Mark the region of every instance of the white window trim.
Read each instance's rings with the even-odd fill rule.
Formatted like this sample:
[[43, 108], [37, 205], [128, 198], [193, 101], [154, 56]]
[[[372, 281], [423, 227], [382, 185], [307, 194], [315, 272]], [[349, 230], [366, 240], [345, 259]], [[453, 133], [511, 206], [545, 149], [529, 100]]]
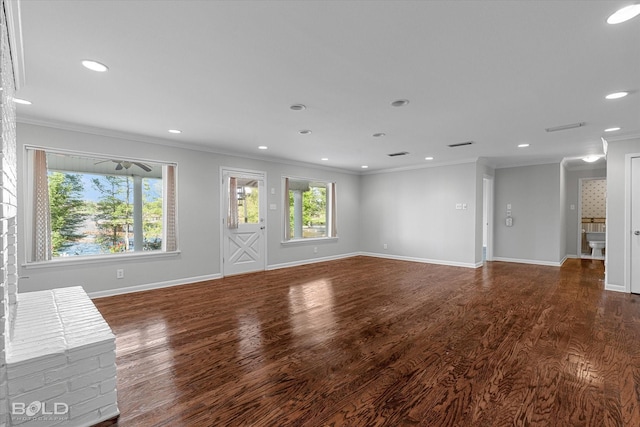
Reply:
[[[164, 166], [172, 164], [175, 168], [176, 204], [176, 237], [178, 241], [178, 248], [174, 251], [159, 250], [155, 251], [146, 251], [97, 255], [87, 255], [79, 257], [57, 257], [50, 260], [37, 262], [30, 259], [33, 251], [32, 231], [30, 226], [24, 228], [22, 239], [24, 262], [21, 267], [27, 269], [35, 269], [86, 264], [107, 264], [114, 261], [145, 260], [156, 258], [174, 257], [181, 254], [179, 237], [177, 192], [179, 187], [179, 175], [177, 162], [131, 157], [127, 157], [133, 161], [159, 164]], [[55, 154], [83, 156], [98, 159], [110, 160], [122, 156], [76, 150], [60, 149], [34, 145], [24, 145], [23, 150], [22, 172], [24, 185], [22, 189], [24, 212], [23, 211], [24, 224], [32, 224], [34, 207], [33, 202], [33, 176], [28, 153], [33, 150], [43, 150], [48, 153]], [[163, 204], [163, 213], [165, 208]]]
[[[288, 218], [283, 217], [285, 210], [283, 205], [281, 217], [282, 225], [283, 229], [281, 231], [281, 245], [285, 246], [292, 245], [298, 245], [306, 243], [333, 242], [338, 240], [339, 236], [314, 237], [312, 238], [295, 238], [285, 239], [286, 234], [284, 227], [288, 227]], [[323, 182], [328, 186], [333, 183], [335, 189], [337, 186], [337, 182], [325, 179], [305, 177], [290, 175], [281, 175], [281, 185], [282, 203], [285, 203], [285, 198], [284, 194], [286, 190], [285, 185], [285, 179], [289, 179], [313, 182]], [[336, 221], [336, 218], [329, 217], [331, 209], [329, 203], [329, 194], [327, 191], [326, 223], [327, 231], [329, 233], [331, 229], [333, 221]], [[335, 203], [337, 204], [337, 201], [334, 196]], [[336, 216], [337, 218], [337, 209], [336, 211]]]

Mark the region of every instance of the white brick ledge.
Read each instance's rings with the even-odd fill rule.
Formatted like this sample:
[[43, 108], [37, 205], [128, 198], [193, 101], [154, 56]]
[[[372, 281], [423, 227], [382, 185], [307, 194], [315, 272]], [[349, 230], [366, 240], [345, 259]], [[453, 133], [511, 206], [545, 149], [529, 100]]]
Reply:
[[[18, 294], [14, 322], [11, 326], [9, 344], [6, 350], [10, 425], [18, 425], [26, 427], [45, 425], [68, 426], [90, 426], [118, 415], [116, 391], [115, 335], [81, 286]], [[31, 416], [24, 413], [23, 405], [27, 408], [32, 402], [43, 407]]]

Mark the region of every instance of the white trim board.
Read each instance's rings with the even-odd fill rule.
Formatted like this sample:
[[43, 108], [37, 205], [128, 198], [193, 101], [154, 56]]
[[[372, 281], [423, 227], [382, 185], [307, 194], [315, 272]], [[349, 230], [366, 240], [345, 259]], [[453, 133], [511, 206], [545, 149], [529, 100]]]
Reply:
[[558, 262], [538, 260], [520, 259], [509, 258], [503, 257], [494, 257], [492, 261], [497, 261], [506, 262], [526, 264], [548, 266], [557, 267], [561, 267], [564, 263], [568, 257], [566, 255], [562, 260]]
[[629, 292], [625, 287], [624, 285], [619, 285], [615, 284], [605, 283], [604, 289], [608, 291], [612, 291], [625, 293], [629, 293]]
[[384, 254], [367, 252], [362, 252], [358, 255], [380, 258], [405, 261], [424, 263], [429, 264], [444, 265], [448, 266], [470, 268], [477, 268], [481, 267], [484, 263], [467, 263], [452, 261], [448, 261], [431, 259], [412, 257], [393, 255]]
[[198, 276], [168, 281], [137, 285], [126, 287], [94, 292], [88, 293], [89, 297], [93, 299], [138, 292], [176, 286], [182, 285], [186, 285], [204, 281], [215, 280], [223, 278], [221, 274], [210, 274], [212, 275]]
[[319, 258], [309, 259], [302, 260], [284, 263], [278, 264], [267, 265], [266, 270], [269, 271], [279, 269], [311, 264], [342, 259], [363, 255], [362, 253], [356, 253], [350, 253], [338, 255]]

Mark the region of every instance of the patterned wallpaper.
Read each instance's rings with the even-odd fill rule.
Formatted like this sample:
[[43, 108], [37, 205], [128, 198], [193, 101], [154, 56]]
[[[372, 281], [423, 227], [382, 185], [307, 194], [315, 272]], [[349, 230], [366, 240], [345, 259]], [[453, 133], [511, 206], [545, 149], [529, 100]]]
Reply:
[[605, 218], [606, 214], [606, 179], [600, 179], [596, 180], [584, 180], [582, 183], [582, 218]]

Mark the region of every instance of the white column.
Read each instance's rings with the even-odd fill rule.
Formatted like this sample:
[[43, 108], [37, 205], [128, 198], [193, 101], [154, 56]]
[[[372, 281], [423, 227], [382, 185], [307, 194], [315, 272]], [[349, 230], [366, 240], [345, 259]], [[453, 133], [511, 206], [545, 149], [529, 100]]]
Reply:
[[294, 238], [303, 238], [303, 211], [302, 196], [303, 192], [300, 190], [293, 190], [294, 206]]
[[143, 251], [143, 226], [142, 203], [142, 177], [138, 176], [133, 176], [134, 188], [134, 209], [133, 213], [134, 221], [134, 251]]

